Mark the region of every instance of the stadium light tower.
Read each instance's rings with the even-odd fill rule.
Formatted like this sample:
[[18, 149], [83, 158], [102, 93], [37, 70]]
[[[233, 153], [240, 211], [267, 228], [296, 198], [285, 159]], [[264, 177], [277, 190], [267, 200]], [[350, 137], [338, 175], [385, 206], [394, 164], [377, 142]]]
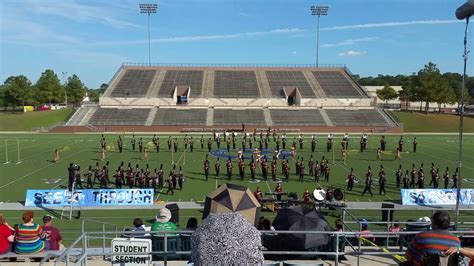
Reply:
[[156, 4], [139, 4], [140, 12], [142, 14], [147, 14], [148, 16], [148, 46], [149, 62], [150, 67], [151, 65], [151, 42], [150, 23], [150, 15], [152, 14], [156, 14], [158, 5]]
[[311, 15], [313, 16], [317, 16], [317, 42], [316, 61], [316, 67], [320, 66], [319, 65], [319, 42], [320, 22], [320, 17], [323, 16], [327, 16], [328, 14], [328, 6], [311, 6]]
[[464, 4], [457, 9], [455, 14], [458, 20], [466, 20], [466, 23], [464, 33], [464, 51], [463, 55], [464, 65], [462, 80], [462, 84], [461, 91], [459, 107], [460, 120], [459, 133], [459, 141], [458, 160], [457, 165], [458, 169], [457, 190], [456, 204], [455, 213], [455, 225], [456, 229], [458, 228], [459, 208], [461, 196], [461, 178], [462, 156], [463, 127], [464, 103], [464, 97], [466, 74], [466, 70], [468, 57], [467, 42], [469, 21], [470, 17], [474, 15], [474, 0], [470, 0]]

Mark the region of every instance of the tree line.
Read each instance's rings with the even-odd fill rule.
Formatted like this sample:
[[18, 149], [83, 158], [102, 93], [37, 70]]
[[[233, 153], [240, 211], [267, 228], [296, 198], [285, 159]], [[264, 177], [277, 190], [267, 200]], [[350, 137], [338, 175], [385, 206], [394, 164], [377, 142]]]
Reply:
[[[425, 103], [424, 110], [428, 112], [430, 102], [436, 102], [439, 108], [443, 104], [450, 104], [459, 103], [461, 93], [462, 79], [462, 75], [458, 73], [447, 72], [442, 74], [435, 63], [430, 62], [419, 71], [410, 75], [399, 75], [395, 76], [385, 75], [379, 75], [376, 77], [361, 77], [355, 76], [359, 83], [364, 86], [384, 86], [384, 88], [377, 91], [377, 96], [382, 100], [386, 101], [398, 98], [405, 103], [406, 108], [410, 102], [418, 102]], [[474, 96], [474, 77], [466, 77], [466, 87], [464, 93], [464, 98], [466, 105]], [[395, 85], [402, 86], [402, 90], [398, 92], [388, 85]]]
[[34, 84], [29, 78], [23, 75], [13, 76], [8, 77], [0, 87], [0, 106], [5, 108], [10, 107], [14, 109], [21, 106], [38, 106], [44, 104], [50, 104], [65, 103], [67, 97], [67, 103], [76, 106], [80, 105], [87, 92], [91, 101], [98, 102], [99, 96], [107, 89], [107, 84], [103, 84], [97, 89], [91, 89], [85, 86], [77, 75], [68, 76], [66, 81], [62, 84], [57, 74], [52, 69], [46, 69]]

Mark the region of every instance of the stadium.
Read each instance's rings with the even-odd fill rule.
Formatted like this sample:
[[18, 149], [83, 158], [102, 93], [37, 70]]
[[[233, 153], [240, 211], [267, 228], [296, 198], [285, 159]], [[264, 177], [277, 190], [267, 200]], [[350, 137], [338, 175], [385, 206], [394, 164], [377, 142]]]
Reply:
[[[319, 64], [319, 19], [327, 15], [328, 7], [324, 5], [312, 6], [310, 10], [318, 19], [316, 64], [153, 63], [151, 59], [150, 15], [156, 14], [157, 4], [139, 4], [140, 12], [148, 16], [148, 63], [119, 62], [110, 74], [93, 73], [108, 82], [101, 85], [99, 90], [89, 89], [75, 76], [62, 71], [64, 84], [51, 69], [44, 70], [35, 85], [22, 75], [7, 76], [0, 88], [0, 102], [4, 108], [0, 117], [0, 265], [105, 265], [432, 265], [472, 265], [474, 249], [474, 154], [474, 119], [467, 110], [474, 92], [474, 79], [466, 74], [468, 46], [464, 43], [464, 74], [442, 72], [431, 61], [413, 75], [361, 77], [351, 58], [345, 57], [347, 64]], [[455, 12], [459, 20], [467, 20], [474, 12], [474, 3], [467, 1]], [[334, 30], [350, 28], [397, 27], [391, 23], [337, 26]], [[329, 48], [376, 40], [371, 37], [321, 46]], [[88, 4], [70, 1], [83, 7], [89, 20], [94, 16], [93, 7], [102, 3]], [[85, 64], [95, 73], [98, 53], [92, 53], [94, 58]], [[421, 21], [400, 24], [456, 24], [451, 21], [431, 22]], [[51, 5], [33, 4], [46, 14], [51, 15]], [[214, 44], [222, 45], [218, 36], [203, 37]], [[169, 43], [180, 46], [171, 39], [154, 40], [153, 44]], [[248, 41], [225, 35], [234, 44]], [[58, 36], [70, 47], [75, 39]], [[120, 43], [111, 42], [111, 49], [119, 49]], [[31, 27], [37, 32], [50, 33], [39, 27]], [[88, 40], [97, 48], [105, 44]], [[115, 30], [125, 32], [123, 22]], [[166, 8], [173, 6], [165, 1], [159, 1]], [[2, 58], [2, 65], [15, 65]], [[243, 36], [265, 35], [253, 32]], [[119, 23], [109, 19], [102, 23]], [[181, 50], [184, 57], [193, 57]], [[202, 52], [195, 46], [193, 53]], [[321, 29], [330, 32], [335, 27]]]

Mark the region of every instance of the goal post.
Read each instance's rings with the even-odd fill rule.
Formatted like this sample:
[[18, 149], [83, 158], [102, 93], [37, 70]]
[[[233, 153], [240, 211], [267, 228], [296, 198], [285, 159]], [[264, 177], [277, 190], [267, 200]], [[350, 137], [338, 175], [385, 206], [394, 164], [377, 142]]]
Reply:
[[[16, 142], [17, 150], [16, 154], [17, 158], [16, 164], [20, 164], [21, 162], [21, 157], [20, 144], [20, 140], [6, 140], [4, 141], [5, 145], [5, 159], [4, 164], [8, 164], [11, 163], [9, 153], [12, 152], [11, 149], [9, 152], [9, 143], [14, 142], [12, 143]], [[14, 152], [14, 149], [13, 151]], [[14, 158], [14, 155], [13, 156]]]

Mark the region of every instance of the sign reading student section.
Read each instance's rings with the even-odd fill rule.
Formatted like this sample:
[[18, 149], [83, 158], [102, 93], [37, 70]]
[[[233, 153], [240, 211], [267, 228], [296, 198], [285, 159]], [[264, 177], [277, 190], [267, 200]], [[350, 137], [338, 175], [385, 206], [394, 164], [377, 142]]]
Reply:
[[128, 266], [137, 265], [150, 265], [152, 261], [151, 255], [134, 255], [140, 253], [144, 253], [151, 252], [152, 244], [151, 239], [123, 238], [114, 238], [112, 241], [112, 253], [127, 253], [129, 254], [113, 255], [112, 258], [112, 265], [124, 265]]

